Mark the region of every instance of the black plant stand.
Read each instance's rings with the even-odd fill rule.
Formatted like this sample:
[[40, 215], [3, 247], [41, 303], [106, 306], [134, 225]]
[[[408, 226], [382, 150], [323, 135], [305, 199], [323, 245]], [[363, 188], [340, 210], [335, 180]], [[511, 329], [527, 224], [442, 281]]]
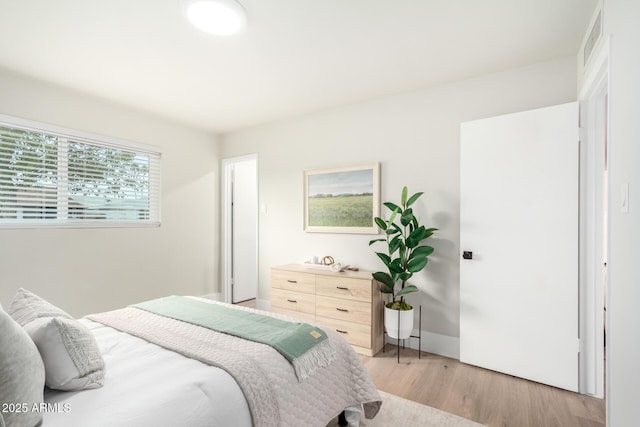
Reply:
[[[418, 338], [419, 343], [418, 348], [418, 358], [421, 359], [421, 342], [422, 320], [422, 307], [420, 304], [419, 309], [419, 322], [418, 335], [410, 335], [409, 338]], [[397, 341], [397, 362], [399, 365], [400, 359], [400, 338]], [[385, 352], [387, 341], [387, 332], [385, 327], [384, 335], [383, 352]], [[400, 334], [399, 330], [400, 328], [400, 312], [398, 309], [398, 337]], [[405, 339], [402, 339], [402, 349], [406, 348], [405, 347]], [[386, 313], [386, 310], [383, 310], [383, 322], [384, 320], [384, 313]]]

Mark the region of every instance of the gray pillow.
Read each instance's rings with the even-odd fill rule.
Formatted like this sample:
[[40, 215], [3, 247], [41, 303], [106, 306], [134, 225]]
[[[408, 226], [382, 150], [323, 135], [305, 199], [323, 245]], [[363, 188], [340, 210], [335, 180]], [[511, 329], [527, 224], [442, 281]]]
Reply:
[[0, 423], [4, 423], [8, 426], [21, 426], [30, 427], [42, 425], [42, 416], [40, 412], [32, 410], [34, 404], [39, 406], [43, 401], [44, 381], [45, 377], [44, 366], [36, 346], [23, 328], [8, 315], [0, 305], [0, 404], [19, 404], [19, 410], [14, 405], [12, 412], [10, 407], [3, 408], [2, 419]]
[[20, 288], [10, 306], [9, 313], [25, 330], [36, 345], [45, 366], [45, 384], [52, 389], [70, 391], [97, 388], [102, 386], [105, 373], [105, 366], [103, 358], [94, 336], [88, 328], [65, 312], [30, 291]]
[[51, 304], [37, 295], [21, 287], [17, 292], [9, 307], [8, 312], [12, 318], [22, 326], [24, 326], [37, 318], [50, 317], [62, 317], [72, 319], [72, 316], [59, 308]]

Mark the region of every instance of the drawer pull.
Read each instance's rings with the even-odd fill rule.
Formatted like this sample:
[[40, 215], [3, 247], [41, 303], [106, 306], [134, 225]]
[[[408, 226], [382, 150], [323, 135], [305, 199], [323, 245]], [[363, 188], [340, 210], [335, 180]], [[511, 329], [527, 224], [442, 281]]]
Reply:
[[337, 332], [343, 334], [348, 334], [348, 332], [343, 330], [337, 329], [336, 330]]
[[350, 310], [341, 308], [337, 308], [335, 309], [341, 312], [350, 312], [348, 311]]
[[295, 280], [288, 280], [286, 281], [293, 284], [297, 284], [297, 281]]
[[287, 301], [293, 303], [297, 303], [297, 300], [287, 299]]
[[337, 286], [336, 288], [340, 290], [344, 290], [348, 291], [349, 289], [350, 288], [346, 287]]

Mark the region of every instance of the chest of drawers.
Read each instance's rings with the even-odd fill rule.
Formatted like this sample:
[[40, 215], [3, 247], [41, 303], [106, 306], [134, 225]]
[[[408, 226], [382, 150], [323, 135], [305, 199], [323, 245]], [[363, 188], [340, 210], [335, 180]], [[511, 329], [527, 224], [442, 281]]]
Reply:
[[383, 295], [379, 290], [379, 284], [371, 278], [371, 272], [366, 271], [350, 272], [336, 272], [309, 268], [299, 265], [294, 264], [271, 268], [271, 311], [289, 315], [306, 322], [314, 323], [334, 329], [344, 337], [358, 353], [372, 356], [382, 349], [383, 342]]

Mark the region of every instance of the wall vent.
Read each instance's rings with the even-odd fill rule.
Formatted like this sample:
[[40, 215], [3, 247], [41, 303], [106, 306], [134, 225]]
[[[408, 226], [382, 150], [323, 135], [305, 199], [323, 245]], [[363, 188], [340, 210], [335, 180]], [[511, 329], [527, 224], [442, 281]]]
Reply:
[[591, 30], [587, 39], [584, 46], [583, 53], [583, 65], [585, 67], [594, 51], [594, 49], [602, 34], [602, 11], [600, 10], [597, 16], [592, 25]]

